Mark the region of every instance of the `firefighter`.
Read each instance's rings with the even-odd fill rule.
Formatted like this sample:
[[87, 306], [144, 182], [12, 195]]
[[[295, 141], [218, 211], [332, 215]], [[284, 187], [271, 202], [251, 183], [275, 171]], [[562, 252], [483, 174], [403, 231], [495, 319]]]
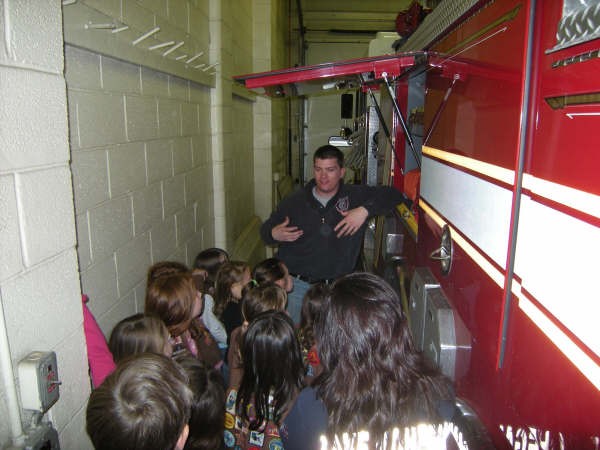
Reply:
[[294, 288], [288, 298], [288, 310], [295, 324], [299, 323], [302, 299], [311, 284], [319, 282], [329, 283], [338, 278], [355, 270], [368, 218], [372, 216], [387, 213], [403, 199], [401, 193], [391, 187], [344, 184], [343, 179], [345, 173], [343, 153], [337, 147], [326, 145], [317, 149], [313, 158], [314, 178], [307, 185], [293, 193], [282, 201], [268, 219], [261, 225], [261, 237], [267, 245], [279, 245], [277, 257], [285, 263], [291, 275], [295, 277]]

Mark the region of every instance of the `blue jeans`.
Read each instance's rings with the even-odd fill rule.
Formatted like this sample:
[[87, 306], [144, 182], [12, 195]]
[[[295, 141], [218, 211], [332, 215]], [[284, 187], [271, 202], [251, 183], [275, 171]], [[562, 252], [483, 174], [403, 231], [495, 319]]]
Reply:
[[303, 299], [306, 293], [311, 286], [312, 285], [308, 283], [295, 277], [294, 278], [294, 287], [292, 291], [288, 293], [288, 297], [287, 310], [291, 318], [295, 325], [297, 325], [300, 323], [301, 315], [301, 311]]

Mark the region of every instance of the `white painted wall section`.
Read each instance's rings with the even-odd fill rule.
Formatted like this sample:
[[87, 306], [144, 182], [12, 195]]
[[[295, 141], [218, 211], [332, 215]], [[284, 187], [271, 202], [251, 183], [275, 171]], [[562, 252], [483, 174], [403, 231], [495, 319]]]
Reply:
[[149, 265], [159, 260], [172, 259], [189, 264], [203, 247], [214, 245], [204, 237], [213, 235], [214, 220], [207, 189], [212, 183], [212, 162], [208, 128], [205, 123], [210, 123], [209, 88], [138, 66], [67, 45], [65, 52], [73, 156], [72, 160], [79, 258], [83, 291], [90, 296], [89, 306], [107, 335], [115, 323], [130, 314], [143, 310], [146, 272]]
[[[10, 354], [2, 353], [10, 364], [3, 369], [3, 376], [12, 377], [18, 361], [34, 350], [56, 351], [62, 384], [60, 399], [47, 416], [58, 430], [62, 448], [92, 448], [84, 430], [85, 406], [89, 390], [85, 344], [83, 333], [80, 285], [75, 247], [75, 226], [69, 152], [66, 92], [63, 71], [62, 16], [60, 2], [40, 2], [16, 0], [6, 0], [0, 3], [0, 29], [4, 31], [0, 46], [0, 172], [0, 207], [2, 211], [0, 222], [0, 301], [4, 314]], [[0, 447], [10, 444], [13, 433], [8, 428], [8, 408], [6, 390], [10, 386], [4, 385], [0, 391]], [[23, 414], [24, 424], [29, 421], [28, 414]]]

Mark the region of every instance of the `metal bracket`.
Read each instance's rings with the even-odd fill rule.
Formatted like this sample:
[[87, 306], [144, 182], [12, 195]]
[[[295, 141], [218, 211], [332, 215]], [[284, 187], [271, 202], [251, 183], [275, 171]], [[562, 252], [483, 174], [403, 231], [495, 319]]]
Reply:
[[456, 82], [460, 77], [459, 75], [455, 74], [452, 80], [451, 84], [448, 88], [445, 95], [436, 112], [433, 119], [428, 131], [427, 132], [423, 142], [426, 144], [428, 141], [432, 133], [438, 122], [445, 107]]
[[416, 150], [412, 136], [408, 128], [407, 123], [399, 107], [397, 100], [387, 76], [387, 72], [383, 72], [382, 77], [386, 86], [394, 107], [394, 111], [395, 111], [403, 130], [412, 153], [419, 169], [421, 168], [421, 161], [419, 156]]
[[370, 86], [366, 82], [362, 74], [359, 74], [359, 78], [361, 82], [366, 88], [369, 94], [374, 106], [380, 122], [380, 124], [388, 141], [396, 159], [396, 160], [400, 161], [397, 154], [395, 146], [392, 139], [391, 134], [377, 100]]

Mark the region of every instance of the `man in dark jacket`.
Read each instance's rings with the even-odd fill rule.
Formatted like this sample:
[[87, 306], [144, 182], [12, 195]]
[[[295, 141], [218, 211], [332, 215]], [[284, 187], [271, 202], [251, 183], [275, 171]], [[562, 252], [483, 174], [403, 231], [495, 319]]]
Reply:
[[261, 225], [261, 236], [267, 245], [279, 244], [277, 257], [285, 263], [289, 271], [295, 278], [295, 288], [288, 298], [288, 310], [295, 323], [299, 322], [302, 297], [311, 284], [323, 281], [329, 282], [353, 271], [356, 265], [360, 250], [368, 217], [386, 213], [402, 200], [400, 192], [390, 187], [374, 187], [363, 185], [349, 185], [342, 183], [345, 172], [343, 154], [337, 147], [326, 145], [318, 148], [313, 157], [314, 169], [314, 178], [304, 188], [294, 192], [282, 201], [268, 219]]

